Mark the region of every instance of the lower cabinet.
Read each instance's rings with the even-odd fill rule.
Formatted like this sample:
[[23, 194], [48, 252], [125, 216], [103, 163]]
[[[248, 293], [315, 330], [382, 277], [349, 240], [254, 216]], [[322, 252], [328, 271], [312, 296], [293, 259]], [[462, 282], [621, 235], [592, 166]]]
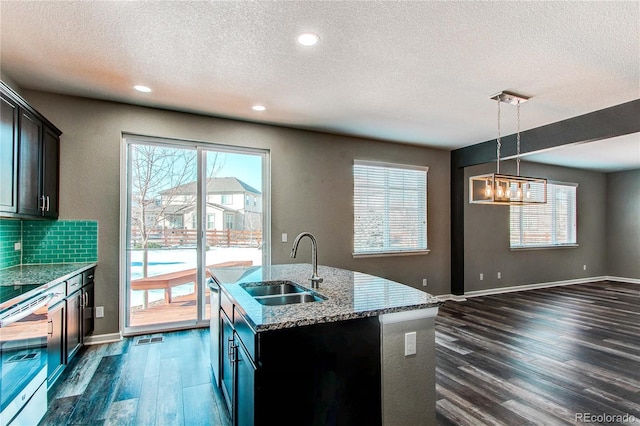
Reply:
[[48, 387], [50, 388], [68, 363], [72, 360], [94, 329], [94, 275], [95, 267], [81, 273], [56, 286], [52, 291], [55, 296], [49, 306], [48, 317], [49, 326], [47, 346], [48, 354]]
[[[47, 348], [48, 354], [47, 375], [49, 387], [53, 384], [62, 371], [65, 363], [65, 346], [64, 341], [65, 311], [66, 301], [61, 297], [60, 300], [50, 306], [48, 312], [48, 329]], [[64, 293], [61, 294], [63, 298]]]
[[225, 295], [222, 291], [220, 344], [222, 349], [221, 375], [221, 387], [233, 426], [271, 425], [276, 417], [279, 425], [324, 425], [328, 424], [347, 425], [357, 424], [382, 425], [381, 349], [380, 325], [377, 317], [361, 318], [336, 322], [257, 332], [252, 329], [241, 310], [236, 307], [225, 310]]
[[83, 294], [81, 290], [78, 290], [71, 295], [67, 296], [66, 303], [66, 364], [70, 361], [79, 349], [82, 343], [81, 327], [82, 303], [81, 299]]

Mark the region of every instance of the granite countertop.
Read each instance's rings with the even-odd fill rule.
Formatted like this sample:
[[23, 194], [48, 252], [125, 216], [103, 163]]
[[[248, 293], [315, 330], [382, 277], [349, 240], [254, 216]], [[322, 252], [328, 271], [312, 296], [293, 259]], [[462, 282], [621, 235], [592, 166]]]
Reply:
[[20, 265], [13, 267], [0, 270], [0, 307], [2, 307], [16, 302], [20, 299], [25, 299], [65, 280], [96, 266], [96, 263], [64, 263], [62, 264], [40, 264]]
[[312, 271], [312, 264], [293, 264], [237, 268], [215, 269], [211, 271], [243, 312], [251, 324], [257, 332], [329, 322], [339, 321], [385, 314], [437, 307], [443, 304], [438, 298], [422, 291], [400, 283], [367, 274], [325, 266], [318, 266], [318, 275], [324, 279], [317, 289], [312, 290], [328, 299], [324, 301], [276, 306], [262, 305], [244, 290], [240, 284], [283, 280], [292, 281], [311, 290], [309, 279]]

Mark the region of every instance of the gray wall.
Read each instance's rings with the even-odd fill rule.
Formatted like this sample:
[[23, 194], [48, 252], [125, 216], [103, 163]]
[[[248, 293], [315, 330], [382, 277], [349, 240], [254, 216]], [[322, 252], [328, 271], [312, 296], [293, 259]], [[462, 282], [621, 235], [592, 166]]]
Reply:
[[[450, 240], [449, 175], [450, 153], [446, 151], [250, 123], [26, 90], [22, 93], [31, 104], [64, 132], [61, 144], [60, 219], [96, 219], [99, 224], [99, 265], [96, 274], [96, 304], [105, 307], [105, 318], [96, 322], [96, 334], [118, 332], [119, 268], [119, 190], [121, 133], [126, 132], [154, 136], [262, 148], [271, 150], [272, 174], [272, 260], [274, 264], [293, 262], [289, 257], [291, 243], [280, 243], [280, 234], [286, 231], [292, 239], [300, 231], [310, 231], [318, 237], [319, 263], [374, 274], [422, 289], [422, 279], [427, 277], [431, 294], [450, 293]], [[428, 187], [428, 242], [431, 253], [427, 255], [401, 257], [352, 259], [353, 218], [352, 207], [352, 162], [354, 158], [429, 166]], [[310, 249], [307, 240], [301, 245], [297, 261], [310, 263]]]
[[640, 279], [640, 170], [627, 171], [607, 174], [607, 239], [607, 272], [610, 276], [623, 278]]
[[[509, 246], [509, 207], [482, 205], [465, 203], [465, 292], [496, 288], [603, 276], [607, 275], [606, 260], [606, 228], [607, 192], [606, 175], [603, 173], [531, 163], [522, 161], [521, 174], [545, 178], [554, 181], [578, 183], [577, 196], [577, 237], [579, 248], [566, 248], [510, 251]], [[465, 173], [465, 200], [468, 199], [468, 177], [477, 174], [495, 172], [495, 162], [466, 168]], [[515, 174], [513, 161], [501, 165], [501, 172]], [[480, 281], [479, 274], [484, 273], [484, 280]], [[501, 279], [497, 280], [497, 272], [501, 272]], [[582, 269], [586, 263], [587, 271]]]

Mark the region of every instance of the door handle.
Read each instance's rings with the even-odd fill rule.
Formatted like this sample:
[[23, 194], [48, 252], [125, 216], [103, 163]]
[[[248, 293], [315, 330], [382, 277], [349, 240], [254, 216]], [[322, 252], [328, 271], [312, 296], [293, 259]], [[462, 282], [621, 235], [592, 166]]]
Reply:
[[52, 336], [53, 334], [53, 322], [52, 320], [48, 320], [47, 325], [48, 323], [48, 330], [47, 334]]
[[48, 196], [46, 196], [46, 210], [47, 212], [50, 211], [50, 197]]
[[43, 213], [45, 210], [45, 197], [44, 195], [39, 198], [39, 202], [41, 201], [41, 205], [39, 204], [39, 208]]

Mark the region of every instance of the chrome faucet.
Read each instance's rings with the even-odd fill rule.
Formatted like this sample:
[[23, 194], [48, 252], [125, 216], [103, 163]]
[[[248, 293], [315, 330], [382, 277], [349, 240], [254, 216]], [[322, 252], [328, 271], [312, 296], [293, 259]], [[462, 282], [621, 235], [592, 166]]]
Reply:
[[312, 245], [312, 262], [313, 270], [312, 275], [310, 279], [312, 288], [319, 288], [319, 283], [323, 283], [323, 278], [319, 277], [317, 271], [317, 242], [315, 237], [311, 233], [307, 232], [303, 232], [298, 235], [295, 239], [293, 245], [290, 256], [292, 258], [296, 258], [297, 250], [298, 246], [301, 239], [306, 236], [310, 238]]

